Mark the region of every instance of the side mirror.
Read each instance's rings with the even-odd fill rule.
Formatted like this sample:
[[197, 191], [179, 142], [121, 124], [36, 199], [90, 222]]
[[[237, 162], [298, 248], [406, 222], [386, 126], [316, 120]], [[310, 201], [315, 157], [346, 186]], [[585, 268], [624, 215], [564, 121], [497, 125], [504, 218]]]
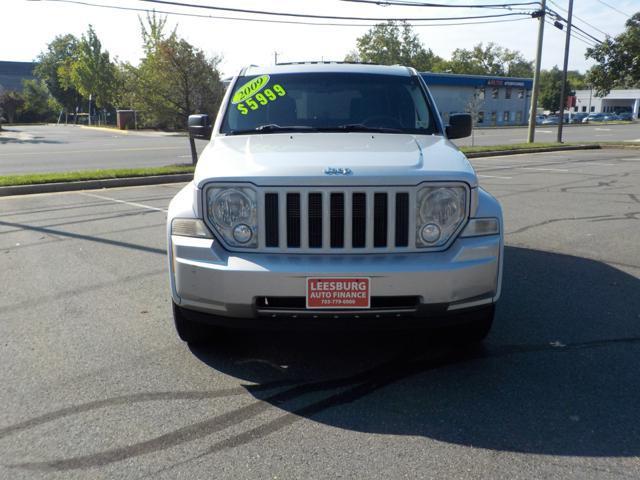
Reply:
[[209, 140], [211, 137], [213, 127], [209, 115], [205, 114], [196, 114], [188, 116], [188, 131], [190, 136], [194, 138]]
[[449, 123], [446, 127], [446, 133], [448, 138], [451, 139], [464, 138], [470, 136], [472, 132], [472, 118], [470, 114], [462, 113], [450, 115], [449, 119]]

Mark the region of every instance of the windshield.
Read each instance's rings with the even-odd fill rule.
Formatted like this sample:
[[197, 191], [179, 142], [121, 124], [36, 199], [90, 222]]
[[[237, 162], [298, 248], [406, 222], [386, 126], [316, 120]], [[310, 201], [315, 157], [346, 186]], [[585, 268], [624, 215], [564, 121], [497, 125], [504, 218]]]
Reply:
[[295, 73], [238, 77], [221, 128], [221, 133], [232, 134], [269, 133], [285, 130], [292, 131], [376, 131], [386, 133], [432, 134], [438, 132], [426, 98], [418, 79], [412, 76], [348, 73]]

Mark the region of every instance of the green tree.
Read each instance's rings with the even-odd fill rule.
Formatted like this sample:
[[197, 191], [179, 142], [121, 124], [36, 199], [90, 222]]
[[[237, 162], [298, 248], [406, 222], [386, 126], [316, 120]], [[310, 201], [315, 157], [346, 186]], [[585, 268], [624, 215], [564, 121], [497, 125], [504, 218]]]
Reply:
[[124, 80], [123, 96], [137, 109], [143, 113], [143, 121], [154, 126], [173, 128], [185, 128], [189, 114], [200, 112], [214, 114], [217, 110], [225, 91], [217, 68], [221, 57], [207, 57], [204, 52], [179, 37], [175, 30], [167, 36], [164, 32], [166, 20], [154, 16], [147, 16], [147, 27], [141, 22], [143, 42], [145, 55], [138, 68], [124, 64], [121, 76]]
[[520, 77], [528, 78], [533, 76], [533, 62], [527, 61], [521, 53], [517, 51], [511, 50], [498, 46], [495, 43], [491, 42], [485, 45], [482, 43], [477, 44], [471, 49], [456, 49], [452, 54], [451, 60], [448, 63], [448, 68], [452, 73]]
[[587, 49], [585, 56], [594, 60], [598, 63], [592, 67], [588, 73], [588, 81], [594, 88], [598, 96], [605, 96], [612, 88], [636, 88], [640, 86], [640, 11], [628, 19], [625, 25], [625, 31], [614, 38], [608, 37], [601, 43], [592, 48]]
[[[545, 110], [549, 110], [554, 112], [560, 110], [560, 101], [562, 82], [562, 70], [555, 66], [549, 70], [542, 70], [540, 76], [540, 86], [539, 103]], [[567, 71], [567, 82], [565, 86], [565, 96], [571, 95], [574, 90], [585, 88], [585, 76], [577, 71]]]
[[24, 80], [22, 95], [24, 102], [20, 109], [20, 116], [23, 121], [47, 121], [55, 118], [55, 113], [59, 106], [55, 100], [51, 96], [45, 82], [34, 80]]
[[350, 53], [345, 57], [345, 61], [356, 61], [388, 65], [396, 64], [413, 67], [420, 71], [431, 71], [440, 70], [444, 60], [433, 53], [431, 49], [425, 48], [416, 34], [408, 23], [390, 21], [383, 24], [379, 24], [370, 29], [366, 34], [357, 39], [357, 50]]
[[87, 32], [83, 35], [77, 46], [75, 59], [71, 65], [70, 72], [70, 82], [86, 99], [91, 95], [97, 107], [106, 107], [112, 105], [116, 91], [116, 66], [110, 59], [109, 51], [103, 51], [102, 46], [91, 24]]
[[55, 37], [53, 41], [48, 44], [47, 49], [38, 56], [34, 73], [36, 77], [45, 82], [49, 91], [55, 100], [68, 112], [74, 111], [76, 107], [80, 104], [82, 97], [78, 91], [73, 87], [70, 77], [71, 66], [75, 62], [78, 44], [78, 38], [68, 33], [67, 35]]
[[0, 95], [0, 117], [4, 118], [9, 123], [13, 123], [17, 120], [19, 111], [24, 104], [24, 100], [21, 94], [14, 90], [5, 90]]

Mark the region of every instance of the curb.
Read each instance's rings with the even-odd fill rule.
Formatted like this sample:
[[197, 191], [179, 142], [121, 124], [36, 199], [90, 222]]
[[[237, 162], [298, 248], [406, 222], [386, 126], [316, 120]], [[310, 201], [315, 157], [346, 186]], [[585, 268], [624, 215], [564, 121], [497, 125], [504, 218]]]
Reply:
[[134, 177], [81, 181], [21, 185], [0, 187], [0, 197], [6, 196], [71, 191], [108, 188], [132, 186], [137, 186], [161, 184], [187, 182], [193, 180], [193, 174], [189, 173], [185, 174], [175, 174]]
[[115, 128], [114, 128], [95, 126], [79, 125], [80, 129], [95, 130], [120, 134], [126, 135], [130, 134], [128, 130], [122, 130]]
[[[512, 150], [501, 150], [465, 153], [466, 158], [477, 158], [499, 156], [515, 155], [520, 154], [544, 153], [560, 151], [583, 150], [590, 150], [599, 149], [604, 148], [597, 144], [590, 145], [562, 146], [554, 147], [532, 148], [528, 148]], [[611, 148], [619, 148], [616, 146], [611, 146]]]

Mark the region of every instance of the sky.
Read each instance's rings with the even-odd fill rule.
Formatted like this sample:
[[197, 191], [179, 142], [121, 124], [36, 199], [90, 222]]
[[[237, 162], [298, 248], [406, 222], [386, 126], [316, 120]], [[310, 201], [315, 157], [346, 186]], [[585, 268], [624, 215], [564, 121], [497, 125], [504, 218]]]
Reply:
[[[367, 32], [368, 26], [347, 27], [277, 24], [169, 15], [168, 26], [177, 26], [178, 34], [209, 55], [221, 55], [223, 59], [220, 68], [224, 76], [233, 75], [243, 66], [250, 64], [264, 65], [273, 63], [276, 51], [280, 62], [323, 60], [342, 60], [348, 52], [355, 49], [357, 38]], [[44, 0], [0, 0], [0, 60], [32, 61], [56, 35], [71, 33], [79, 37], [92, 23], [103, 45], [115, 58], [137, 64], [142, 54], [138, 16], [144, 13]], [[505, 10], [388, 6], [332, 0], [178, 0], [184, 3], [310, 14], [385, 18], [396, 17], [448, 17], [506, 13]], [[470, 48], [480, 42], [493, 42], [507, 48], [520, 51], [527, 59], [534, 60], [538, 25], [538, 20], [526, 18], [518, 21], [458, 26], [422, 26], [414, 28], [424, 45], [440, 56], [448, 59], [455, 48]], [[602, 40], [605, 32], [613, 36], [622, 33], [627, 16], [615, 10], [630, 14], [640, 11], [640, 0], [575, 0], [574, 11], [576, 25]], [[248, 15], [181, 7], [157, 5], [139, 0], [78, 0], [89, 3], [113, 6], [160, 10], [208, 15], [249, 17]], [[565, 33], [547, 24], [545, 30], [542, 59], [542, 68], [562, 65]], [[592, 64], [583, 57], [588, 45], [572, 38], [568, 68], [584, 71]], [[439, 0], [437, 3], [454, 4], [521, 3], [527, 0]], [[549, 7], [564, 15], [569, 0], [548, 0]]]

